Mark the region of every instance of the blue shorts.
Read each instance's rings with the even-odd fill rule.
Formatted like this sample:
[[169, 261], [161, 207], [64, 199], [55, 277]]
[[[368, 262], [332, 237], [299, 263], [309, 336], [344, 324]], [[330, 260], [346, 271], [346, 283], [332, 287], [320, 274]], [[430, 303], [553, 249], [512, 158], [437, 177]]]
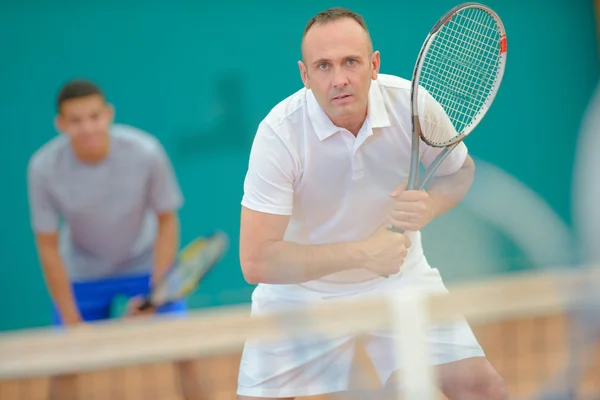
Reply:
[[[114, 302], [117, 298], [122, 296], [130, 298], [137, 296], [144, 296], [149, 293], [150, 281], [150, 274], [110, 278], [94, 281], [80, 282], [76, 282], [72, 284], [75, 298], [79, 311], [84, 321], [94, 321], [105, 320], [111, 318], [111, 311], [113, 308]], [[186, 308], [184, 300], [170, 303], [157, 309], [155, 313], [164, 314], [166, 313], [178, 315], [184, 315]], [[58, 308], [54, 307], [53, 316], [53, 321], [55, 325], [62, 325]]]

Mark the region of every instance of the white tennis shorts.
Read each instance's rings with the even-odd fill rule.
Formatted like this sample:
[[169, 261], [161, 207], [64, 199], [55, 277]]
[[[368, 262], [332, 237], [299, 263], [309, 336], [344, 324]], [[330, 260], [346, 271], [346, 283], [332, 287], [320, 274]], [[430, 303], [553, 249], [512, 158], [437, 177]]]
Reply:
[[[350, 371], [356, 345], [358, 338], [353, 336], [341, 337], [306, 337], [281, 340], [277, 341], [259, 340], [248, 341], [245, 345], [241, 361], [238, 379], [238, 395], [263, 398], [281, 398], [307, 396], [346, 391], [349, 383]], [[431, 361], [434, 366], [468, 358], [484, 356], [484, 352], [464, 318], [451, 323], [432, 326], [429, 335], [429, 345], [432, 350]], [[381, 382], [385, 383], [399, 366], [394, 358], [394, 340], [391, 332], [371, 332], [367, 341], [362, 341]], [[438, 270], [428, 266], [411, 269], [397, 278], [391, 278], [382, 283], [376, 290], [400, 289], [410, 287], [439, 292], [447, 291]], [[272, 295], [258, 286], [252, 297], [252, 315], [298, 306], [297, 300]], [[320, 298], [314, 301], [329, 301], [326, 299]]]

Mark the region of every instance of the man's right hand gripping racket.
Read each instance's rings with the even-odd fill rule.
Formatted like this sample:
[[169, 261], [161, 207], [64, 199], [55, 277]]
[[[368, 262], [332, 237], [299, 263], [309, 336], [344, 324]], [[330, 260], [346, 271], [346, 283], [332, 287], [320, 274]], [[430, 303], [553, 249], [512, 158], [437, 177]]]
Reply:
[[154, 307], [158, 307], [186, 296], [195, 289], [202, 278], [220, 261], [227, 251], [229, 243], [228, 236], [223, 232], [217, 232], [212, 235], [207, 237], [199, 237], [193, 240], [180, 251], [174, 264], [157, 284], [139, 308], [140, 310], [144, 310]]
[[[504, 74], [507, 54], [506, 33], [502, 22], [497, 14], [487, 6], [477, 3], [469, 2], [458, 5], [450, 10], [434, 25], [421, 48], [413, 73], [411, 91], [411, 107], [412, 141], [410, 169], [407, 190], [424, 189], [434, 172], [454, 148], [471, 133], [488, 111], [497, 93]], [[427, 169], [421, 182], [417, 184], [420, 161], [420, 140], [432, 147], [442, 149]], [[392, 227], [393, 231], [402, 232], [398, 229]]]

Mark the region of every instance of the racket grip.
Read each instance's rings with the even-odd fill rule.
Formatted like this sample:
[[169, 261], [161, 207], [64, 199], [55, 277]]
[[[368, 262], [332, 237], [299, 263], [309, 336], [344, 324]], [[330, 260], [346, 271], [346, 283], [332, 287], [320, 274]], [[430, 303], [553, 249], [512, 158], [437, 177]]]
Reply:
[[[404, 233], [405, 231], [403, 230], [392, 226], [392, 227], [389, 228], [390, 231], [398, 233]], [[391, 276], [389, 275], [380, 275], [383, 277], [387, 279]]]
[[391, 227], [390, 230], [397, 233], [405, 233], [405, 231], [401, 229], [395, 227]]
[[147, 298], [138, 308], [139, 311], [144, 311], [154, 307], [149, 298]]

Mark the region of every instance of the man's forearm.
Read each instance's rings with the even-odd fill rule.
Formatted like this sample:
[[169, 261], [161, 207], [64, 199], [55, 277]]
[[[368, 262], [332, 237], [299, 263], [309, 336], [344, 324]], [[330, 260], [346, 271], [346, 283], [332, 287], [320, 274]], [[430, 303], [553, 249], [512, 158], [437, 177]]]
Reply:
[[434, 217], [440, 216], [453, 208], [462, 201], [468, 192], [472, 184], [474, 176], [474, 163], [469, 157], [463, 167], [453, 174], [446, 176], [434, 178], [432, 179], [427, 192], [433, 201]]
[[48, 290], [53, 301], [58, 309], [64, 324], [69, 325], [78, 323], [82, 321], [74, 296], [69, 278], [64, 266], [60, 255], [58, 249], [45, 249], [40, 252], [41, 261]]
[[179, 225], [177, 216], [173, 213], [168, 215], [159, 217], [158, 232], [154, 247], [154, 266], [152, 274], [152, 285], [156, 284], [162, 277], [173, 263], [176, 258], [177, 251], [179, 244]]
[[267, 243], [261, 251], [261, 260], [255, 263], [256, 267], [251, 269], [255, 275], [249, 279], [257, 283], [283, 284], [300, 283], [316, 279], [334, 273], [351, 269], [362, 268], [363, 253], [361, 252], [359, 243], [355, 242], [307, 246], [281, 241]]

